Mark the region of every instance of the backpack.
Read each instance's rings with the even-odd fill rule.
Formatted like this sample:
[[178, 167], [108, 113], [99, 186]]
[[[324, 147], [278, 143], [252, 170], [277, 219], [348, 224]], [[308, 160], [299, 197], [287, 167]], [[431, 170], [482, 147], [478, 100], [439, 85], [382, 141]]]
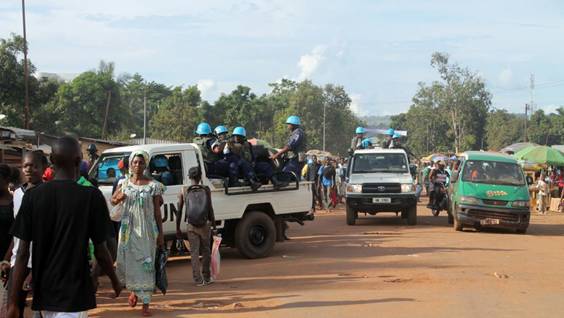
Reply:
[[188, 188], [186, 192], [185, 198], [186, 210], [186, 221], [190, 224], [199, 227], [206, 225], [208, 219], [209, 211], [211, 207], [209, 206], [208, 189], [207, 187], [200, 185], [193, 185]]

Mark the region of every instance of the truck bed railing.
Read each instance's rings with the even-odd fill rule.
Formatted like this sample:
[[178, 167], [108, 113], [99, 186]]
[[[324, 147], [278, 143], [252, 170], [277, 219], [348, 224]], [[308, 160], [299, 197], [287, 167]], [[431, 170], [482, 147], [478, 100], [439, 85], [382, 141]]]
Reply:
[[264, 185], [256, 191], [251, 191], [250, 186], [234, 187], [229, 187], [229, 182], [228, 178], [225, 178], [223, 183], [224, 187], [224, 191], [226, 195], [240, 195], [245, 194], [264, 193], [275, 192], [290, 191], [299, 190], [300, 182], [298, 178], [292, 173], [293, 180], [290, 181], [288, 185], [280, 188], [275, 188], [272, 184]]

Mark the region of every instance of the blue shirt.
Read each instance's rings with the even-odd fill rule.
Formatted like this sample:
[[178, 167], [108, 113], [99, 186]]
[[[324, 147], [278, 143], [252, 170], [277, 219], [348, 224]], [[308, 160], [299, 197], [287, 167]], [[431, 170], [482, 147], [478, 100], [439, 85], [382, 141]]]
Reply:
[[333, 180], [325, 177], [323, 174], [323, 173], [325, 166], [322, 166], [319, 168], [318, 175], [322, 176], [321, 177], [321, 181], [324, 187], [329, 187], [333, 186]]

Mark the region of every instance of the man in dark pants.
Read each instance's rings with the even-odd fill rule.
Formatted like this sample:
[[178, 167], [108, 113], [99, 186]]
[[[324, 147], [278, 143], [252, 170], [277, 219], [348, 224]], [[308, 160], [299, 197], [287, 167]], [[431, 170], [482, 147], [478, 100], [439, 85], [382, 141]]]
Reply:
[[[30, 243], [33, 243], [32, 271], [34, 296], [32, 310], [43, 311], [44, 315], [55, 317], [64, 313], [79, 316], [96, 307], [95, 295], [88, 265], [88, 244], [89, 238], [94, 243], [95, 257], [111, 280], [116, 296], [120, 294], [122, 287], [114, 271], [111, 257], [105, 243], [109, 226], [109, 214], [105, 200], [100, 190], [94, 187], [85, 187], [77, 184], [79, 166], [81, 158], [79, 142], [71, 137], [62, 137], [54, 143], [51, 157], [56, 173], [53, 181], [40, 185], [25, 193], [20, 210], [10, 233], [20, 239], [13, 278], [13, 286], [22, 286], [25, 278], [25, 270], [30, 254]], [[16, 318], [20, 315], [17, 304], [18, 294], [13, 288], [9, 294], [8, 309], [8, 318]]]
[[305, 159], [306, 139], [305, 133], [301, 127], [301, 119], [297, 116], [289, 116], [286, 122], [289, 131], [291, 132], [287, 143], [280, 151], [270, 157], [275, 160], [283, 155], [287, 156], [282, 171], [286, 173], [294, 173], [297, 179], [300, 180], [301, 162]]

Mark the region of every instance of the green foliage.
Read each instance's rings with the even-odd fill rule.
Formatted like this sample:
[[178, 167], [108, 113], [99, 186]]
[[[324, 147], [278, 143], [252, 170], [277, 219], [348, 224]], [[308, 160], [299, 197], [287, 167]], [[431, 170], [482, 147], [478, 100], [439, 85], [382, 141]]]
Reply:
[[164, 139], [182, 142], [187, 142], [192, 139], [194, 130], [199, 122], [203, 119], [199, 111], [198, 107], [201, 102], [201, 97], [200, 92], [195, 85], [183, 90], [180, 86], [173, 89], [171, 95], [162, 100], [150, 122], [150, 132], [152, 137], [160, 139]]
[[523, 139], [524, 119], [514, 114], [509, 113], [505, 110], [495, 110], [490, 112], [487, 119], [486, 132], [486, 140], [488, 149], [493, 150], [499, 150], [504, 147]]
[[545, 114], [543, 110], [539, 110], [532, 114], [529, 123], [528, 135], [529, 141], [543, 145], [564, 144], [564, 106], [557, 109], [556, 113]]
[[450, 151], [457, 152], [472, 149], [478, 149], [482, 148], [485, 136], [485, 128], [489, 109], [491, 105], [491, 95], [487, 90], [483, 81], [477, 74], [450, 62], [448, 55], [441, 53], [434, 53], [431, 60], [431, 64], [439, 73], [441, 80], [428, 85], [419, 82], [419, 89], [413, 98], [411, 107], [404, 117], [398, 116], [394, 117], [393, 125], [400, 125], [408, 131], [408, 145], [413, 152], [420, 155], [435, 151]]

